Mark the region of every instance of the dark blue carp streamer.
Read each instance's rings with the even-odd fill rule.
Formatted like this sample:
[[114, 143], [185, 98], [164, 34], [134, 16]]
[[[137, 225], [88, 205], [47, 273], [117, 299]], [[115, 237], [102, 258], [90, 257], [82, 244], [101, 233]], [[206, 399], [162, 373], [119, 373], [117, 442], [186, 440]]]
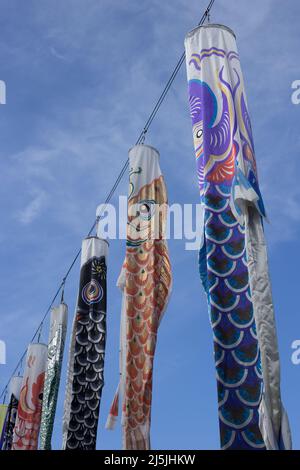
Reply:
[[0, 405], [0, 449], [2, 448], [3, 444], [4, 437], [6, 425], [7, 425], [8, 411], [8, 405], [3, 403], [3, 404]]
[[70, 450], [94, 450], [96, 446], [97, 430], [101, 396], [104, 383], [104, 365], [106, 334], [106, 260], [108, 249], [108, 242], [97, 237], [89, 237], [83, 241], [82, 248], [80, 281], [78, 298], [74, 321], [70, 350], [63, 425], [63, 449]]
[[279, 359], [273, 308], [262, 222], [265, 210], [259, 189], [252, 133], [239, 57], [237, 51], [234, 33], [225, 26], [217, 25], [206, 25], [197, 28], [187, 35], [185, 42], [189, 97], [200, 196], [204, 211], [204, 224], [202, 244], [199, 255], [199, 267], [201, 280], [206, 292], [213, 334], [218, 396], [218, 406], [221, 449], [236, 449], [255, 450], [291, 448], [291, 441], [287, 417], [281, 403], [280, 392]]
[[8, 405], [5, 426], [1, 437], [0, 444], [0, 450], [12, 450], [13, 434], [17, 415], [20, 393], [22, 382], [23, 376], [13, 376], [10, 381], [9, 386], [8, 401]]
[[12, 393], [10, 400], [7, 411], [7, 415], [6, 419], [5, 428], [3, 433], [3, 437], [1, 440], [0, 446], [1, 450], [11, 450], [12, 446], [13, 433], [16, 420], [18, 405], [19, 402], [17, 398]]

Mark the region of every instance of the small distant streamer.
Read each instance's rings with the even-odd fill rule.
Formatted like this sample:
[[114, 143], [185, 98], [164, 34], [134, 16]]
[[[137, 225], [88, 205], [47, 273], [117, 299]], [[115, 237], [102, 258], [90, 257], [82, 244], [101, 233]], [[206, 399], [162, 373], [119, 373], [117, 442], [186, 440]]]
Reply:
[[4, 105], [5, 103], [6, 105], [6, 83], [2, 80], [0, 80], [0, 104]]
[[0, 364], [4, 365], [5, 363], [6, 365], [6, 345], [4, 341], [0, 340]]

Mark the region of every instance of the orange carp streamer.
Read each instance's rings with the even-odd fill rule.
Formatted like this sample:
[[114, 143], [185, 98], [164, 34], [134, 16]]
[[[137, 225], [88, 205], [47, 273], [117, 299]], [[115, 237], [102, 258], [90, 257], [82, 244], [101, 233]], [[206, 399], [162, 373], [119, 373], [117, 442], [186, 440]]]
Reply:
[[33, 343], [28, 346], [26, 361], [26, 365], [20, 393], [16, 422], [13, 435], [12, 450], [37, 450], [42, 408], [43, 393], [45, 372], [47, 357], [47, 345], [38, 343]]
[[129, 152], [130, 166], [126, 256], [118, 282], [119, 286], [123, 292], [123, 303], [121, 317], [120, 362], [120, 371], [121, 377], [117, 392], [114, 398], [106, 427], [111, 430], [114, 426], [118, 413], [119, 393], [122, 397], [122, 419], [123, 449], [130, 450], [141, 450], [150, 449], [150, 434], [153, 366], [157, 337], [158, 328], [169, 299], [172, 283], [171, 268], [165, 235], [167, 212], [167, 191], [159, 165], [159, 153], [151, 147], [144, 145], [137, 145]]

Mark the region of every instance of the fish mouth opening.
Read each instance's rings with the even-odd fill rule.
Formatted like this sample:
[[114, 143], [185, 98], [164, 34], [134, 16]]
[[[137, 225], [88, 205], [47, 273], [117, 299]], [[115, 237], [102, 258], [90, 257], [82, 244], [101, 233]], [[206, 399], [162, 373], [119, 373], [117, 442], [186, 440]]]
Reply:
[[198, 26], [193, 29], [186, 34], [185, 40], [186, 40], [191, 36], [198, 30], [201, 28], [209, 28], [222, 29], [230, 33], [236, 40], [236, 35], [232, 29], [226, 25], [209, 23], [210, 24], [200, 25]]

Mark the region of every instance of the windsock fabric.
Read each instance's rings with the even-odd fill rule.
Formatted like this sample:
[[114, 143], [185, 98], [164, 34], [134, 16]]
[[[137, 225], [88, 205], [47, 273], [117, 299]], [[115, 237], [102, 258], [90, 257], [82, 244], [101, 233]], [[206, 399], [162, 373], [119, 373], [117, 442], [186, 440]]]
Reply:
[[222, 449], [291, 449], [291, 440], [287, 416], [281, 404], [279, 358], [274, 315], [262, 222], [265, 212], [262, 197], [259, 189], [252, 132], [239, 56], [234, 33], [224, 25], [205, 25], [195, 29], [186, 36], [185, 43], [190, 110], [192, 121], [197, 173], [201, 200], [204, 207], [204, 230], [199, 259], [200, 276], [207, 296], [213, 333], [218, 392], [218, 403], [221, 444]]
[[11, 450], [12, 445], [13, 433], [15, 425], [21, 387], [22, 385], [23, 377], [19, 376], [14, 376], [11, 380], [9, 385], [9, 389], [8, 398], [9, 402], [7, 412], [6, 422], [5, 427], [1, 440], [0, 446], [1, 450]]
[[24, 375], [21, 388], [16, 421], [13, 436], [12, 450], [36, 450], [38, 446], [38, 440], [40, 425], [42, 406], [44, 381], [47, 358], [47, 345], [38, 343], [31, 343], [28, 348], [27, 352]]
[[13, 432], [15, 425], [17, 413], [18, 403], [18, 401], [13, 394], [11, 396], [7, 410], [7, 412], [6, 421], [3, 429], [1, 438], [0, 445], [1, 450], [11, 450], [12, 444]]
[[94, 450], [96, 446], [97, 429], [101, 397], [104, 384], [104, 366], [106, 335], [106, 327], [107, 289], [106, 282], [108, 247], [108, 241], [96, 237], [90, 237], [83, 240], [82, 246], [80, 280], [78, 297], [76, 310], [74, 318], [69, 357], [68, 371], [63, 423], [63, 449], [70, 450]]
[[8, 395], [9, 397], [13, 395], [15, 396], [18, 401], [20, 397], [20, 394], [23, 380], [23, 376], [17, 375], [19, 376], [13, 376], [10, 381], [8, 389]]
[[150, 433], [153, 365], [158, 328], [168, 302], [172, 282], [170, 262], [165, 235], [167, 211], [167, 191], [159, 163], [159, 153], [152, 147], [145, 145], [137, 145], [129, 151], [130, 165], [126, 257], [117, 283], [123, 294], [121, 318], [120, 349], [120, 382], [112, 404], [106, 427], [111, 430], [115, 425], [118, 413], [119, 394], [122, 399], [122, 430], [123, 450], [138, 450], [150, 449]]
[[4, 404], [1, 404], [0, 407], [0, 449], [2, 448], [4, 435], [7, 421], [8, 409], [8, 405]]
[[68, 306], [62, 302], [58, 307], [53, 308], [51, 312], [48, 348], [48, 355], [47, 364], [44, 387], [40, 437], [40, 450], [51, 450], [51, 441], [54, 423], [61, 372], [67, 326]]

